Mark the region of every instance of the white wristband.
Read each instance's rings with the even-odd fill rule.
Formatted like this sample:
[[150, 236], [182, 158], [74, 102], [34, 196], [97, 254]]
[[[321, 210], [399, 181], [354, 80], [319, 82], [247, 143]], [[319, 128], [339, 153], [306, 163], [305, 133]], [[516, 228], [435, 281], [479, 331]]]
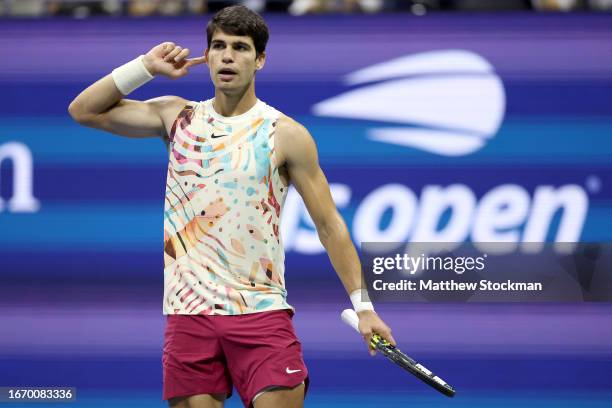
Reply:
[[367, 291], [362, 289], [357, 289], [350, 294], [350, 299], [352, 303], [354, 311], [358, 313], [367, 310], [374, 311], [373, 304], [369, 301], [365, 301], [362, 299], [369, 299], [368, 296]]
[[141, 55], [135, 59], [117, 68], [112, 71], [112, 76], [119, 91], [125, 96], [129, 94], [139, 87], [145, 84], [154, 78], [146, 68], [143, 61], [144, 55]]

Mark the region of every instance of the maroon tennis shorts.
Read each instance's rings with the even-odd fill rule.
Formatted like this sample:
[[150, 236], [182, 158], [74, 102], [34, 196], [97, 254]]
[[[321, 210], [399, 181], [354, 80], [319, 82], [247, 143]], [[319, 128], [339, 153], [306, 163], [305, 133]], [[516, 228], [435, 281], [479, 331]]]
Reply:
[[295, 334], [289, 310], [277, 310], [266, 312], [231, 316], [215, 315], [168, 315], [166, 324], [162, 363], [163, 363], [163, 400], [200, 394], [225, 394], [230, 397], [234, 385], [245, 406], [250, 406], [254, 397], [261, 391], [274, 386], [285, 387], [295, 387], [304, 381], [307, 389], [308, 383], [308, 373], [302, 355], [301, 345]]

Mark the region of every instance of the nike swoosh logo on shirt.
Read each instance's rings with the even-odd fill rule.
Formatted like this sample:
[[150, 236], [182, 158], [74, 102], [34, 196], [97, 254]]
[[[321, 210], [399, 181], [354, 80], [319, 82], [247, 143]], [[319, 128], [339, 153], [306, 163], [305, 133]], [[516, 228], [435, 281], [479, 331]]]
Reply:
[[290, 374], [302, 371], [301, 369], [294, 370], [290, 370], [289, 367], [286, 367], [286, 373], [289, 374]]
[[217, 138], [227, 136], [227, 134], [217, 135], [214, 134], [214, 133], [210, 136], [213, 138]]

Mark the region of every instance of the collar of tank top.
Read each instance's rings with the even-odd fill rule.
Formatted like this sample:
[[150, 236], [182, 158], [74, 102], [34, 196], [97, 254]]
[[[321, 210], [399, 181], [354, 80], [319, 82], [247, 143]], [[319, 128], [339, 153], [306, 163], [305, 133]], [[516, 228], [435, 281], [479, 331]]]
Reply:
[[215, 111], [213, 106], [214, 98], [205, 101], [206, 110], [214, 119], [219, 121], [223, 123], [234, 123], [238, 122], [247, 118], [255, 112], [263, 103], [261, 100], [257, 99], [256, 103], [247, 111], [242, 114], [235, 116], [227, 117], [220, 114]]

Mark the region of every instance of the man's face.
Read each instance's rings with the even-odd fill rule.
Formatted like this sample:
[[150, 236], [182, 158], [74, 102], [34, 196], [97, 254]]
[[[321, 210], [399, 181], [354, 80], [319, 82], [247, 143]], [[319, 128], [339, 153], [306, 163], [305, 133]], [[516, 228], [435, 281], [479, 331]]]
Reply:
[[216, 88], [227, 93], [240, 92], [250, 85], [254, 77], [256, 70], [261, 69], [265, 62], [265, 54], [263, 53], [257, 57], [255, 47], [252, 38], [248, 36], [239, 36], [227, 34], [220, 30], [216, 30], [213, 35], [209, 47], [205, 52], [206, 61], [209, 67], [211, 78]]

